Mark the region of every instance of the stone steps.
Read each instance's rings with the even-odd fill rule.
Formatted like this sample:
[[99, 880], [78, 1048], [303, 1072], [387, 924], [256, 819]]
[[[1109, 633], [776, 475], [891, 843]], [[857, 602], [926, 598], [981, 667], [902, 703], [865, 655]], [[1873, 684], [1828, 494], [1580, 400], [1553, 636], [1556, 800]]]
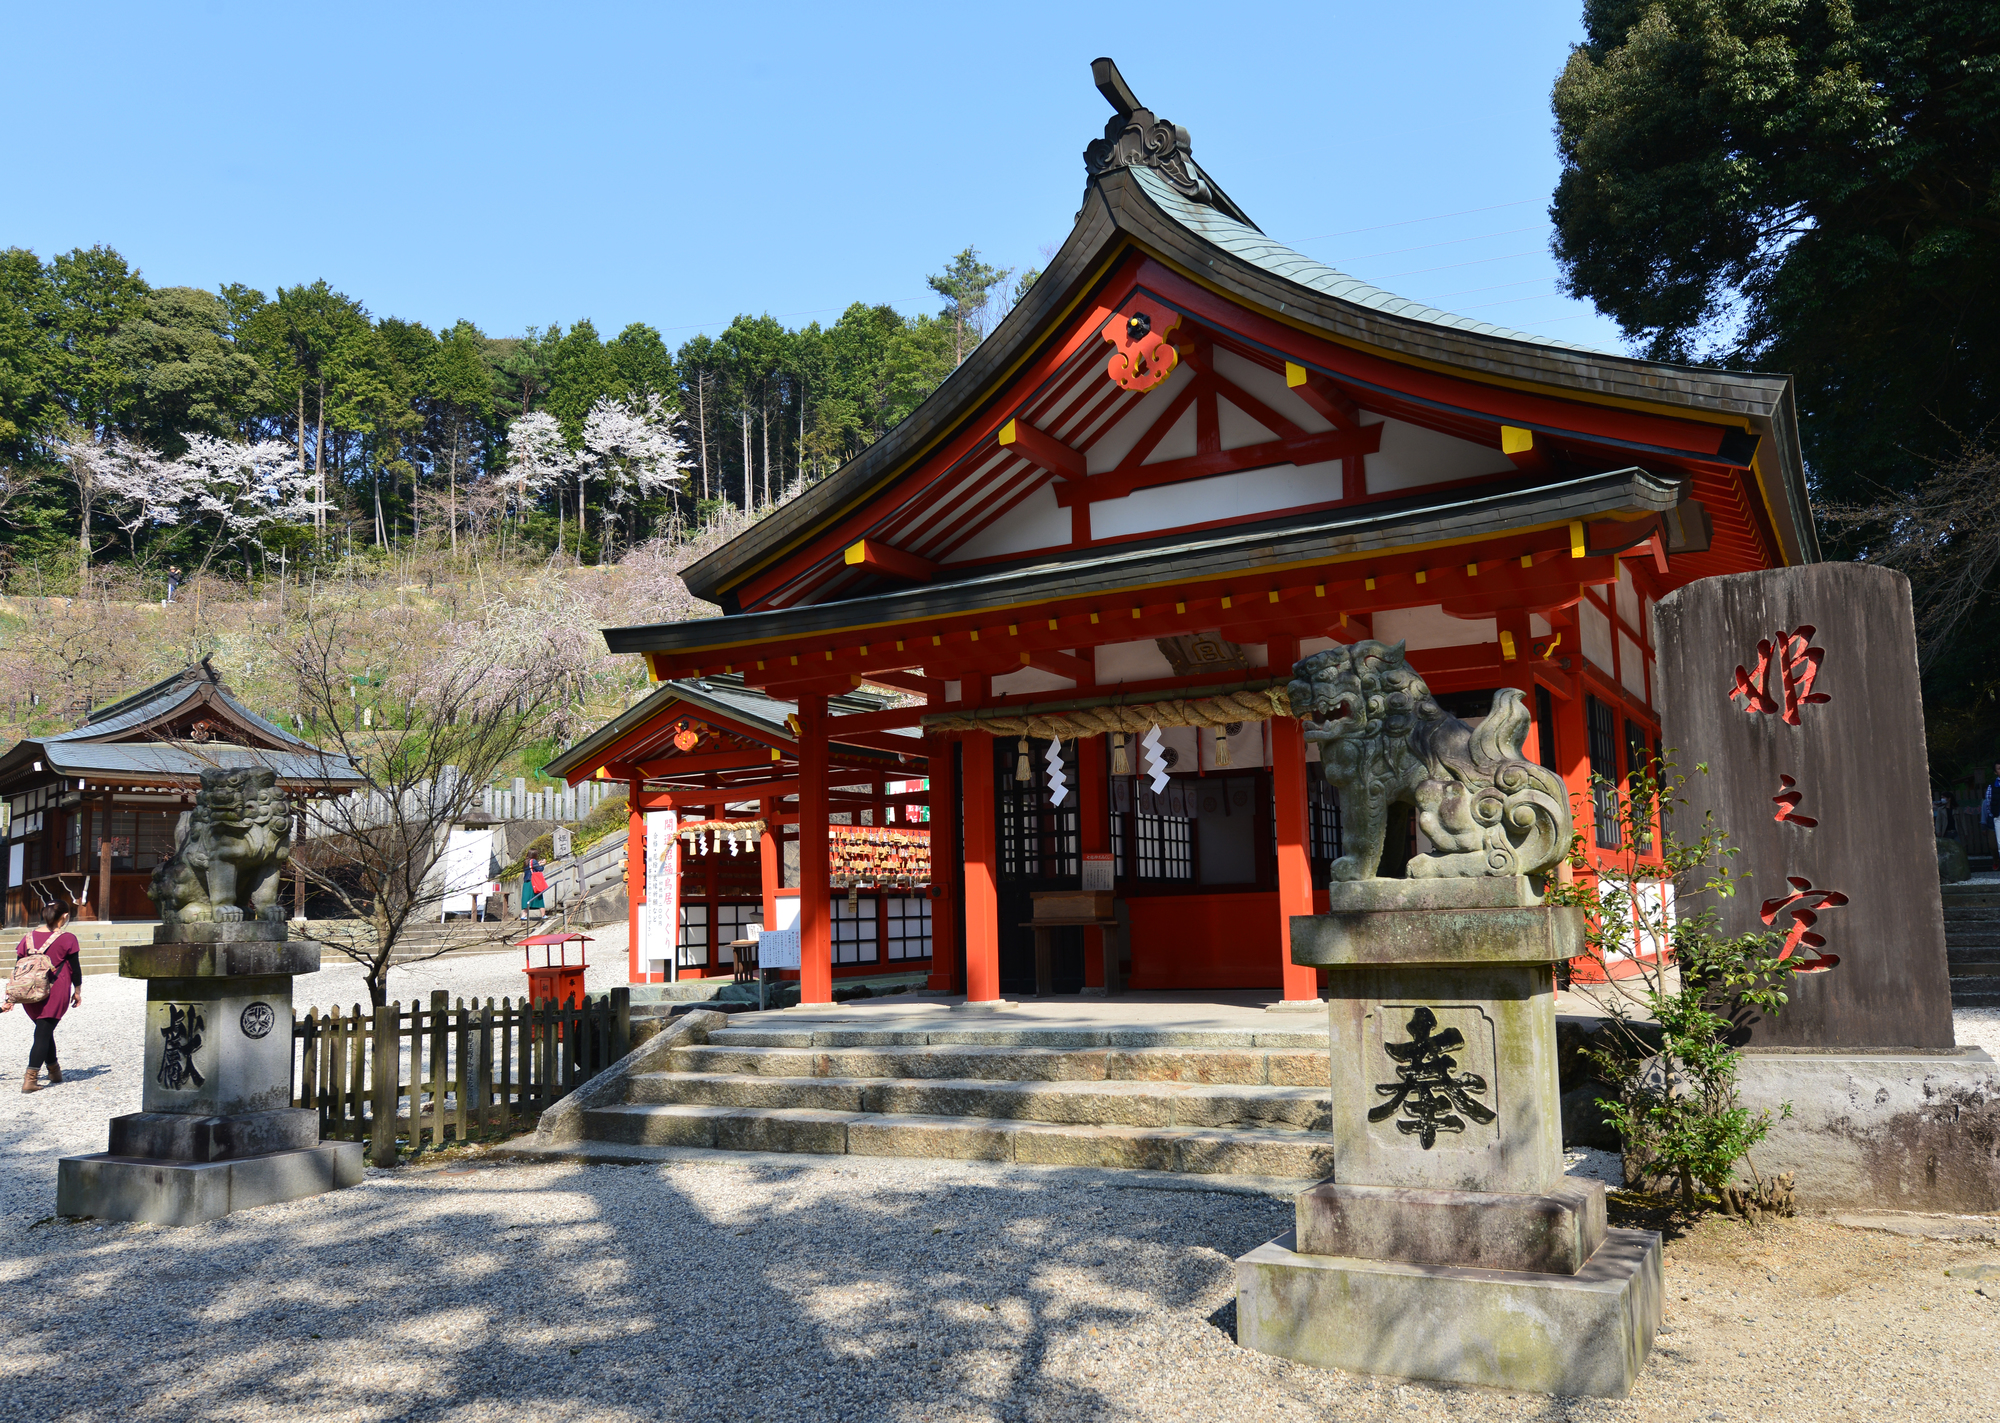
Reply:
[[618, 1105], [586, 1112], [586, 1137], [614, 1143], [753, 1151], [996, 1161], [1182, 1172], [1306, 1178], [1325, 1176], [1334, 1168], [1331, 1138], [1326, 1133], [1261, 1129], [1214, 1129], [1009, 1121], [971, 1117], [793, 1108], [760, 1109], [686, 1103]]
[[635, 1076], [626, 1099], [632, 1105], [703, 1105], [759, 1109], [803, 1109], [899, 1116], [958, 1117], [1075, 1125], [1112, 1125], [1144, 1127], [1247, 1128], [1312, 1131], [1329, 1129], [1327, 1089], [1212, 1085], [1142, 1081], [1000, 1081], [985, 1079], [788, 1078], [749, 1074], [668, 1072]]
[[962, 1045], [802, 1048], [733, 1046], [737, 1033], [715, 1033], [707, 1046], [675, 1050], [670, 1065], [675, 1072], [767, 1075], [796, 1078], [811, 1077], [1044, 1081], [1176, 1082], [1224, 1085], [1325, 1088], [1330, 1066], [1324, 1042], [1312, 1049], [1064, 1048]]
[[1942, 893], [1947, 959], [1951, 982], [1951, 998], [1954, 1007], [2000, 1007], [2000, 884], [1979, 882], [1943, 886]]
[[697, 1043], [680, 1045], [625, 1081], [620, 1100], [583, 1111], [584, 1141], [619, 1149], [685, 1148], [940, 1158], [1289, 1178], [1320, 1178], [1332, 1169], [1327, 1034], [1311, 1019], [1250, 1031], [1126, 1027], [1095, 1029], [988, 1026], [866, 1029], [830, 1022], [717, 1028]]

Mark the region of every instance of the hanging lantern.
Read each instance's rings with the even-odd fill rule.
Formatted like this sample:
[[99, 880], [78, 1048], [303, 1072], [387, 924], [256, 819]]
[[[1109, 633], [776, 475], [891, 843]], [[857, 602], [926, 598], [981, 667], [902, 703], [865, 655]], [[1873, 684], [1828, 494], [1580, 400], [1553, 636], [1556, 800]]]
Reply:
[[1213, 750], [1212, 765], [1217, 768], [1226, 768], [1231, 766], [1229, 739], [1226, 727], [1220, 725], [1213, 727]]
[[1115, 776], [1128, 776], [1132, 774], [1132, 770], [1126, 734], [1121, 732], [1112, 732], [1111, 774]]
[[1022, 784], [1031, 783], [1033, 776], [1030, 760], [1030, 747], [1028, 739], [1024, 737], [1019, 740], [1017, 748], [1017, 764], [1015, 774], [1016, 782]]

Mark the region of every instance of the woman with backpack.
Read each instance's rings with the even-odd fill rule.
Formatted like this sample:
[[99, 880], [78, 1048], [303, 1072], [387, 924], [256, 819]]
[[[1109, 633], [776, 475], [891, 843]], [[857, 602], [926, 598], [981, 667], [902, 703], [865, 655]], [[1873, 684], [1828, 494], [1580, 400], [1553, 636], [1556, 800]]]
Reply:
[[51, 903], [42, 910], [43, 928], [27, 933], [17, 946], [15, 973], [6, 987], [4, 1012], [19, 1004], [36, 1026], [22, 1088], [23, 1094], [42, 1090], [38, 1070], [47, 1063], [50, 1086], [62, 1082], [54, 1038], [55, 1028], [68, 1008], [80, 1002], [80, 946], [75, 936], [64, 929], [70, 914], [60, 903]]

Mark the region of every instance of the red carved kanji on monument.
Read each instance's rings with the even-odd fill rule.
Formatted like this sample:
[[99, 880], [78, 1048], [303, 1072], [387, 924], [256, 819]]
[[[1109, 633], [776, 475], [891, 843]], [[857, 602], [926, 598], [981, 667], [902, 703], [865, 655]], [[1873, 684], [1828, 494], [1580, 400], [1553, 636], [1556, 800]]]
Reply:
[[1758, 659], [1754, 672], [1738, 664], [1729, 700], [1743, 699], [1746, 714], [1779, 714], [1788, 725], [1799, 725], [1799, 710], [1805, 704], [1830, 702], [1830, 695], [1812, 690], [1824, 657], [1824, 650], [1810, 645], [1816, 630], [1812, 625], [1803, 625], [1790, 632], [1779, 629], [1774, 640], [1761, 638], [1757, 645]]
[[1781, 783], [1780, 793], [1770, 798], [1779, 807], [1773, 817], [1777, 822], [1789, 824], [1804, 828], [1815, 828], [1819, 823], [1817, 819], [1800, 814], [1798, 808], [1803, 796], [1796, 788], [1796, 780], [1788, 775], [1781, 774], [1779, 778]]
[[1842, 907], [1848, 903], [1848, 895], [1834, 891], [1815, 889], [1810, 880], [1797, 876], [1788, 876], [1789, 894], [1763, 902], [1759, 915], [1765, 924], [1774, 925], [1781, 914], [1790, 916], [1792, 923], [1778, 957], [1780, 961], [1788, 960], [1800, 947], [1806, 950], [1795, 970], [1800, 973], [1826, 971], [1840, 962], [1838, 956], [1820, 953], [1826, 941], [1824, 936], [1814, 931], [1820, 910]]

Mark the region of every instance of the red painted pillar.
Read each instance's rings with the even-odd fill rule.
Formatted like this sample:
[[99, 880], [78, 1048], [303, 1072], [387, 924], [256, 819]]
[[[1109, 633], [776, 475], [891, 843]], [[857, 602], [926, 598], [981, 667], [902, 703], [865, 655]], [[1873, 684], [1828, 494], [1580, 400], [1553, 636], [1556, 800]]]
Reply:
[[957, 979], [956, 911], [961, 892], [959, 860], [952, 852], [958, 812], [956, 742], [934, 737], [926, 739], [929, 810], [929, 826], [932, 886], [937, 891], [932, 898], [932, 956], [928, 989], [947, 993], [962, 991]]
[[[646, 884], [645, 869], [645, 821], [640, 805], [642, 780], [634, 777], [628, 781], [628, 833], [626, 863], [626, 876], [628, 891], [628, 983], [652, 982], [643, 959], [640, 926], [641, 908], [645, 901]], [[674, 957], [670, 947], [670, 960]]]
[[765, 823], [759, 842], [760, 872], [762, 905], [761, 922], [765, 928], [775, 930], [778, 926], [778, 891], [782, 886], [782, 840], [776, 818], [782, 811], [782, 802], [768, 797], [760, 801], [760, 814]]
[[[1318, 1000], [1317, 971], [1313, 966], [1294, 964], [1291, 955], [1291, 917], [1314, 913], [1306, 777], [1313, 770], [1306, 761], [1302, 723], [1293, 717], [1273, 717], [1268, 724], [1272, 750], [1272, 771], [1274, 787], [1281, 987], [1284, 1001]], [[1272, 668], [1287, 667], [1297, 660], [1298, 648], [1296, 638], [1276, 638], [1269, 644], [1269, 658]]]
[[985, 1002], [999, 1000], [999, 937], [997, 891], [997, 847], [993, 739], [989, 733], [970, 733], [964, 740], [963, 796], [964, 812], [964, 889], [966, 952], [966, 1001]]
[[803, 694], [798, 700], [799, 742], [799, 804], [800, 888], [801, 1004], [831, 1003], [831, 872], [829, 824], [829, 749], [826, 737], [826, 697], [822, 694]]

